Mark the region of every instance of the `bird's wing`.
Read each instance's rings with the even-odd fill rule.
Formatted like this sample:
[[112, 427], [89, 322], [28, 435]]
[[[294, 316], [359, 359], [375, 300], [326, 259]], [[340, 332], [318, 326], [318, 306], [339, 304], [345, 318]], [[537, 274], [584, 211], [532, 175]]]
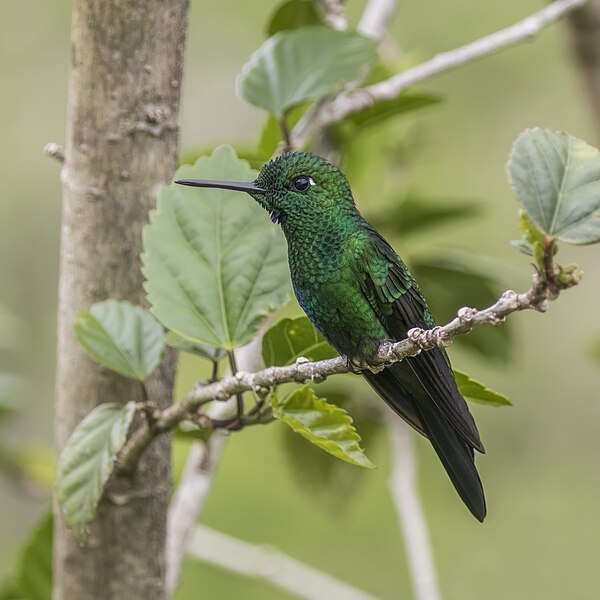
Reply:
[[[374, 230], [369, 228], [369, 243], [364, 246], [362, 261], [364, 270], [363, 280], [361, 285], [363, 292], [392, 339], [399, 340], [405, 338], [409, 329], [416, 327], [428, 329], [436, 325], [425, 299], [411, 273], [384, 238]], [[410, 369], [415, 376], [411, 378], [404, 366], [403, 387], [405, 391], [417, 397], [424, 391], [458, 434], [474, 448], [484, 453], [484, 449], [476, 425], [464, 399], [458, 390], [446, 352], [442, 349], [436, 348], [403, 361]], [[414, 386], [420, 384], [420, 389], [407, 389], [410, 385]], [[415, 427], [422, 431], [423, 427]]]

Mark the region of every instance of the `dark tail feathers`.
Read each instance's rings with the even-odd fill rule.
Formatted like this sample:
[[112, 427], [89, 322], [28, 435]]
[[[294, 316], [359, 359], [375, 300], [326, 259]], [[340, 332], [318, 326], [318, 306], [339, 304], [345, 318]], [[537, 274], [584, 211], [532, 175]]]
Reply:
[[459, 436], [448, 420], [444, 417], [424, 389], [416, 394], [412, 384], [406, 385], [407, 377], [414, 382], [414, 375], [405, 371], [409, 366], [402, 362], [389, 367], [377, 374], [368, 372], [364, 373], [365, 377], [392, 409], [416, 429], [428, 437], [462, 500], [476, 518], [482, 523], [486, 515], [486, 506], [483, 488], [473, 459], [473, 448]]

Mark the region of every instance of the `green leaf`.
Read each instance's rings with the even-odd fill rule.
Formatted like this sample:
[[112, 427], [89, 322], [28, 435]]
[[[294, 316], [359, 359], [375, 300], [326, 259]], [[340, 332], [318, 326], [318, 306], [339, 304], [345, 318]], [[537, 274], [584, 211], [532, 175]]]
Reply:
[[312, 361], [316, 361], [334, 357], [339, 355], [315, 328], [307, 317], [292, 318], [285, 318], [279, 321], [264, 334], [262, 342], [262, 355], [265, 366], [280, 366], [293, 364], [300, 356]]
[[161, 359], [165, 341], [164, 333], [161, 327], [147, 311], [128, 302], [121, 302], [114, 300], [108, 300], [93, 305], [89, 312], [83, 311], [78, 314], [74, 327], [75, 337], [91, 357], [101, 365], [125, 376], [142, 381], [146, 379], [159, 363]]
[[166, 342], [168, 346], [205, 358], [211, 361], [218, 361], [226, 356], [226, 352], [222, 349], [216, 348], [188, 340], [173, 332], [168, 332], [166, 338]]
[[489, 388], [482, 383], [472, 378], [465, 373], [457, 369], [453, 369], [454, 374], [459, 390], [464, 397], [478, 403], [497, 407], [502, 406], [513, 406], [507, 397]]
[[279, 404], [276, 394], [272, 394], [273, 410], [273, 415], [313, 444], [340, 459], [355, 465], [367, 468], [375, 468], [366, 456], [360, 445], [360, 437], [353, 425], [352, 419], [345, 410], [328, 403], [325, 399], [318, 398], [309, 386], [302, 386], [291, 393]]
[[296, 29], [304, 26], [321, 24], [322, 20], [319, 13], [316, 9], [314, 1], [309, 0], [288, 0], [276, 8], [269, 21], [267, 32], [269, 38], [280, 31]]
[[[521, 209], [519, 217], [519, 227], [523, 237], [519, 240], [514, 240], [510, 243], [525, 254], [534, 257], [536, 265], [543, 270], [544, 266], [544, 255], [545, 235], [533, 223], [525, 211]], [[553, 247], [556, 251], [558, 245], [555, 243]]]
[[135, 402], [128, 402], [127, 404], [107, 403], [99, 405], [86, 416], [74, 430], [59, 458], [57, 468], [57, 498], [64, 514], [64, 521], [67, 526], [73, 528], [78, 537], [85, 538], [85, 525], [94, 519], [97, 506], [102, 496], [104, 487], [113, 470], [114, 460], [126, 441], [127, 434], [135, 413]]
[[346, 117], [336, 126], [336, 130], [341, 134], [348, 137], [356, 135], [391, 118], [410, 112], [440, 103], [442, 100], [441, 96], [431, 93], [408, 90], [393, 99], [378, 102]]
[[508, 165], [509, 179], [519, 200], [530, 218], [537, 227], [551, 237], [574, 244], [588, 244], [600, 241], [600, 151], [568, 133], [535, 128], [524, 131], [519, 135], [513, 146]]
[[331, 93], [341, 84], [357, 78], [363, 66], [372, 63], [376, 57], [377, 42], [352, 31], [337, 31], [324, 26], [312, 26], [290, 31], [283, 31], [265, 41], [244, 66], [237, 80], [238, 93], [248, 103], [264, 109], [279, 118], [289, 109], [308, 100], [314, 100]]
[[[350, 507], [354, 496], [368, 475], [367, 469], [357, 469], [352, 464], [339, 460], [315, 446], [307, 443], [302, 437], [297, 435], [288, 427], [280, 428], [281, 450], [288, 463], [299, 493], [307, 494], [313, 502], [318, 502], [322, 507], [339, 515], [341, 511]], [[330, 378], [324, 383], [319, 385], [319, 391], [332, 404], [342, 407], [352, 414], [355, 427], [360, 432], [363, 447], [371, 448], [380, 436], [385, 435], [386, 429], [383, 411], [378, 401], [371, 395], [365, 397], [357, 387], [354, 378], [341, 378]]]
[[[226, 351], [251, 341], [267, 314], [288, 300], [289, 279], [284, 238], [278, 228], [272, 226], [265, 211], [247, 195], [224, 190], [193, 188], [173, 184], [161, 190], [157, 210], [151, 213], [151, 224], [144, 229], [143, 271], [146, 278], [146, 290], [153, 313], [163, 325], [185, 339]], [[194, 166], [184, 165], [176, 172], [176, 178], [252, 181], [258, 174], [249, 168], [247, 163], [238, 159], [230, 146], [221, 146], [209, 157], [202, 157]]]
[[[455, 253], [432, 254], [410, 260], [411, 270], [422, 288], [437, 321], [442, 324], [455, 317], [458, 309], [463, 306], [483, 308], [493, 304], [497, 299], [502, 286], [496, 282], [488, 267], [477, 265], [477, 258]], [[478, 327], [467, 336], [458, 336], [455, 342], [469, 349], [475, 351], [486, 358], [508, 360], [510, 345], [513, 339], [511, 327], [508, 322], [500, 327]]]
[[479, 215], [481, 211], [481, 206], [473, 202], [448, 200], [444, 202], [430, 200], [412, 196], [407, 196], [403, 201], [394, 203], [390, 208], [369, 215], [369, 220], [375, 228], [380, 228], [404, 237], [418, 233], [428, 228]]
[[18, 595], [26, 600], [52, 600], [53, 571], [52, 566], [53, 524], [52, 512], [47, 512], [35, 527], [22, 548], [17, 567], [16, 588]]

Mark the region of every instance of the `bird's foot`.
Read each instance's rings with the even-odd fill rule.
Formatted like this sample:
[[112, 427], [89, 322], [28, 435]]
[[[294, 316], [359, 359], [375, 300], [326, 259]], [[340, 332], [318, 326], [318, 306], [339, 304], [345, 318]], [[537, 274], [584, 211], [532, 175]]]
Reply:
[[378, 373], [382, 371], [385, 367], [385, 365], [372, 363], [365, 359], [362, 359], [346, 357], [347, 367], [349, 371], [355, 374], [360, 374], [364, 371], [369, 371], [373, 373]]

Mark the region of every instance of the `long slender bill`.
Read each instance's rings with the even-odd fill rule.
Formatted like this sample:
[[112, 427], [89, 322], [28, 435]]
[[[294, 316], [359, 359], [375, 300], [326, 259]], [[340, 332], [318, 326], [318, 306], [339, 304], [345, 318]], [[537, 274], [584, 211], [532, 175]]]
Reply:
[[206, 188], [214, 188], [239, 191], [255, 194], [265, 194], [267, 191], [259, 187], [252, 182], [235, 182], [212, 180], [178, 180], [174, 183], [187, 186]]

